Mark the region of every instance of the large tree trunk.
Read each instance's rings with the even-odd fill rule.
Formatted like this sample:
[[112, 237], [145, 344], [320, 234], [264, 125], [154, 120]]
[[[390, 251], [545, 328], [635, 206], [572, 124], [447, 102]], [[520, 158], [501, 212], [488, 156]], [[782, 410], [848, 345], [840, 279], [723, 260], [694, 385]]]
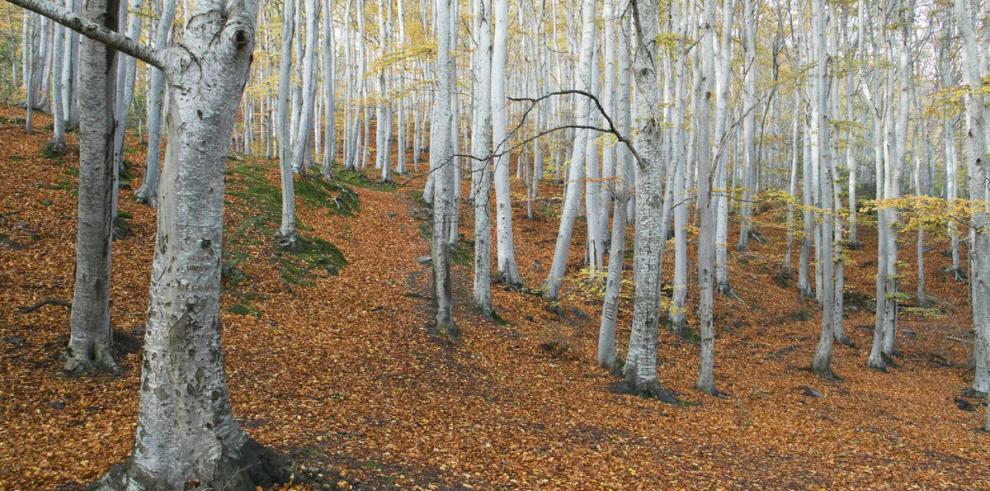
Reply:
[[289, 477], [279, 459], [250, 439], [233, 417], [224, 370], [220, 320], [221, 262], [223, 235], [224, 176], [234, 120], [249, 71], [252, 54], [257, 4], [225, 6], [218, 2], [200, 2], [185, 31], [182, 50], [169, 52], [169, 83], [180, 88], [169, 92], [168, 141], [163, 171], [147, 325], [138, 420], [132, 456], [126, 463], [112, 469], [98, 486], [107, 489], [184, 489], [192, 483], [201, 488], [251, 490]]
[[[983, 80], [987, 75], [987, 56], [978, 43], [973, 23], [975, 16], [973, 7], [969, 0], [956, 0], [956, 19], [962, 39], [963, 53], [963, 82], [969, 89], [965, 97], [966, 113], [967, 167], [971, 200], [986, 200], [988, 195], [988, 175], [985, 161], [987, 148], [986, 125], [989, 111], [986, 106], [986, 97], [980, 90]], [[990, 235], [987, 231], [988, 220], [986, 207], [977, 202], [974, 207], [970, 233], [971, 295], [973, 326], [975, 334], [975, 347], [974, 351], [976, 370], [972, 391], [985, 394], [990, 392], [988, 369], [990, 354], [990, 308], [985, 300], [990, 297]], [[990, 416], [988, 414], [985, 428], [990, 431]]]
[[450, 33], [452, 28], [450, 15], [453, 0], [439, 0], [437, 13], [438, 63], [438, 73], [439, 83], [435, 100], [434, 123], [432, 127], [435, 132], [431, 149], [431, 155], [435, 155], [436, 175], [434, 179], [433, 203], [433, 225], [431, 241], [431, 252], [433, 271], [433, 295], [434, 317], [432, 329], [435, 333], [447, 336], [457, 335], [452, 316], [452, 292], [448, 235], [451, 223], [453, 174], [450, 136], [453, 123], [452, 104], [454, 93], [450, 75], [453, 68], [453, 58]]
[[638, 96], [636, 108], [639, 126], [634, 145], [641, 156], [636, 163], [636, 219], [634, 251], [635, 285], [632, 326], [623, 377], [628, 392], [670, 401], [674, 397], [660, 385], [657, 373], [657, 348], [660, 311], [660, 260], [665, 242], [663, 207], [661, 191], [660, 134], [659, 115], [660, 107], [656, 56], [659, 15], [657, 0], [635, 1], [628, 11], [634, 26], [633, 64]]
[[522, 280], [516, 265], [512, 221], [511, 195], [509, 182], [508, 123], [508, 110], [505, 90], [506, 66], [508, 51], [508, 0], [494, 0], [494, 36], [492, 66], [492, 86], [491, 101], [492, 105], [493, 151], [496, 155], [493, 166], [494, 184], [496, 199], [496, 249], [498, 273], [502, 282], [510, 285], [521, 285]]
[[474, 57], [474, 73], [475, 77], [474, 94], [475, 99], [471, 140], [473, 157], [472, 188], [475, 221], [474, 274], [473, 292], [475, 304], [486, 317], [492, 317], [493, 310], [492, 303], [490, 261], [491, 263], [491, 221], [489, 209], [489, 199], [491, 184], [491, 119], [491, 70], [492, 49], [491, 30], [491, 0], [475, 0], [475, 27], [477, 47]]
[[[91, 370], [116, 372], [119, 368], [113, 354], [110, 300], [112, 226], [113, 151], [115, 76], [117, 72], [117, 52], [90, 38], [83, 38], [81, 47], [80, 102], [80, 177], [79, 181], [75, 284], [70, 319], [70, 338], [66, 352], [65, 372], [76, 374]], [[111, 30], [117, 29], [118, 0], [88, 0], [83, 15]]]
[[832, 378], [831, 363], [833, 350], [834, 324], [834, 265], [833, 254], [835, 205], [833, 196], [832, 166], [827, 155], [828, 149], [827, 105], [826, 92], [827, 85], [826, 72], [827, 58], [826, 45], [826, 19], [827, 15], [824, 0], [812, 0], [812, 50], [815, 62], [811, 77], [811, 120], [810, 141], [812, 165], [818, 172], [819, 182], [820, 204], [826, 210], [822, 213], [819, 236], [822, 280], [819, 286], [823, 313], [821, 331], [818, 345], [812, 361], [812, 370], [820, 376]]

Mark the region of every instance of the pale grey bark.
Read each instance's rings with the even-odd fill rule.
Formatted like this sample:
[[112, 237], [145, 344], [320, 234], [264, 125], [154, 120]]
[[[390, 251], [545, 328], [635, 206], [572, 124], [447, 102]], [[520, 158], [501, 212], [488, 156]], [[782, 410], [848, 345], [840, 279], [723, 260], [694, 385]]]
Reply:
[[[955, 11], [963, 49], [963, 82], [969, 89], [964, 98], [966, 110], [966, 155], [969, 193], [971, 200], [986, 200], [988, 195], [988, 174], [985, 163], [987, 148], [987, 97], [981, 92], [982, 80], [988, 73], [987, 52], [979, 44], [974, 25], [974, 7], [969, 0], [956, 0]], [[970, 240], [970, 270], [972, 314], [975, 337], [974, 357], [976, 366], [972, 391], [985, 394], [990, 390], [988, 370], [990, 351], [990, 307], [985, 300], [990, 297], [990, 234], [987, 230], [988, 223], [986, 207], [977, 202], [971, 217]], [[990, 429], [990, 416], [987, 416], [985, 429]]]
[[[624, 144], [617, 144], [613, 152], [615, 175], [609, 191], [610, 200], [614, 205], [606, 283], [600, 324], [596, 358], [599, 365], [612, 371], [617, 371], [621, 368], [618, 363], [616, 340], [616, 326], [625, 258], [627, 219], [626, 214], [628, 198], [634, 191], [627, 176], [631, 155]], [[614, 113], [618, 119], [619, 131], [626, 136], [631, 132], [630, 92], [629, 73], [631, 69], [625, 35], [619, 34], [613, 42], [618, 60], [617, 88], [614, 92], [616, 99], [612, 107]], [[619, 14], [615, 0], [606, 0], [606, 23], [615, 26], [609, 31], [619, 31]], [[610, 202], [605, 202], [606, 213]]]
[[787, 204], [786, 219], [786, 244], [784, 258], [781, 266], [780, 279], [789, 281], [792, 275], [792, 270], [791, 266], [794, 237], [794, 201], [796, 201], [797, 183], [797, 171], [800, 160], [800, 121], [801, 117], [799, 108], [801, 107], [800, 91], [794, 90], [794, 105], [795, 111], [792, 122], [791, 151], [791, 163], [788, 193], [789, 200]]
[[[109, 26], [91, 18], [85, 14], [81, 16], [63, 6], [52, 3], [47, 0], [7, 0], [8, 2], [49, 18], [77, 32], [90, 39], [95, 40], [123, 53], [143, 61], [153, 66], [164, 67], [163, 53], [159, 50], [146, 46], [115, 31], [117, 25]], [[116, 11], [111, 16], [116, 17]]]
[[[113, 216], [116, 220], [119, 203], [120, 172], [123, 165], [124, 141], [128, 118], [128, 114], [134, 90], [134, 84], [136, 76], [136, 60], [131, 57], [124, 57], [118, 64], [116, 104], [116, 120], [113, 141], [114, 176], [113, 199]], [[143, 16], [137, 14], [143, 5], [143, 0], [132, 0], [128, 9], [126, 1], [121, 1], [121, 10], [122, 14], [120, 20], [123, 29], [123, 18], [129, 10], [135, 10], [135, 15], [127, 16], [127, 36], [131, 39], [139, 39]]]
[[289, 477], [276, 457], [250, 440], [233, 416], [227, 388], [220, 337], [220, 293], [225, 169], [236, 111], [242, 95], [251, 60], [257, 3], [241, 3], [229, 6], [209, 1], [199, 3], [186, 28], [181, 50], [170, 50], [167, 79], [183, 89], [169, 92], [168, 138], [158, 212], [158, 228], [152, 272], [138, 420], [132, 456], [125, 464], [115, 467], [94, 487], [98, 489], [183, 489], [191, 482], [208, 489], [252, 490], [257, 485], [267, 486]]
[[[579, 210], [583, 182], [585, 177], [588, 140], [596, 137], [589, 129], [578, 129], [575, 133], [558, 231], [552, 263], [543, 287], [543, 296], [554, 300], [558, 298], [567, 267], [569, 249], [575, 220]], [[594, 16], [596, 8], [596, 0], [582, 0], [581, 9], [581, 38], [577, 71], [579, 89], [590, 93], [592, 84], [592, 60], [594, 52], [594, 33], [595, 25]], [[590, 126], [592, 106], [590, 98], [580, 95], [577, 102], [576, 127]]]
[[490, 158], [492, 142], [491, 135], [491, 72], [492, 50], [491, 27], [491, 0], [475, 0], [474, 12], [475, 16], [474, 27], [477, 45], [473, 58], [474, 90], [474, 102], [473, 125], [471, 137], [473, 170], [472, 175], [472, 196], [474, 208], [474, 235], [475, 239], [474, 252], [474, 276], [473, 291], [475, 304], [486, 317], [492, 317], [493, 312], [491, 286], [491, 221], [489, 207], [489, 199], [491, 184]]
[[729, 283], [728, 258], [728, 222], [729, 192], [727, 188], [727, 180], [730, 151], [728, 147], [730, 129], [728, 124], [731, 83], [731, 64], [733, 48], [731, 34], [736, 2], [735, 0], [724, 0], [722, 10], [720, 45], [715, 55], [716, 110], [714, 115], [715, 125], [714, 137], [712, 142], [714, 155], [716, 160], [715, 166], [713, 199], [715, 203], [716, 222], [714, 239], [715, 243], [715, 274], [716, 290], [724, 295], [734, 296]]
[[291, 73], [293, 33], [295, 28], [294, 19], [295, 1], [288, 0], [283, 3], [282, 22], [282, 33], [279, 69], [279, 82], [277, 115], [278, 143], [281, 185], [281, 219], [279, 234], [283, 244], [290, 247], [294, 245], [297, 239], [295, 212], [295, 200], [292, 163], [292, 147], [290, 121]]
[[38, 16], [32, 13], [25, 13], [24, 22], [24, 37], [25, 41], [23, 50], [24, 52], [24, 64], [25, 118], [24, 128], [26, 133], [31, 134], [33, 131], [33, 115], [36, 103], [35, 96], [34, 80], [36, 77], [36, 52], [35, 39], [37, 35], [39, 21]]
[[304, 0], [306, 25], [305, 30], [305, 44], [302, 60], [302, 71], [301, 106], [297, 125], [294, 134], [292, 150], [292, 167], [294, 172], [308, 172], [312, 159], [312, 149], [315, 103], [316, 86], [315, 67], [315, 58], [317, 49], [318, 31], [321, 4], [319, 0]]
[[[452, 171], [451, 196], [451, 207], [447, 231], [447, 239], [449, 244], [454, 245], [460, 240], [459, 223], [461, 200], [461, 194], [462, 172], [460, 158], [460, 140], [459, 136], [460, 120], [460, 105], [458, 97], [457, 80], [457, 61], [456, 54], [458, 42], [459, 10], [459, 2], [455, 1], [451, 4], [450, 18], [450, 44], [452, 53], [449, 76], [452, 93], [451, 106], [450, 149]], [[388, 112], [389, 128], [391, 128], [391, 108]], [[386, 143], [391, 140], [391, 131], [389, 131]]]
[[66, 134], [62, 83], [61, 73], [63, 69], [65, 28], [57, 24], [54, 28], [53, 45], [53, 63], [52, 75], [53, 85], [51, 90], [53, 102], [52, 106], [53, 128], [53, 137], [49, 147], [54, 154], [60, 154], [66, 150]]
[[512, 219], [512, 207], [509, 180], [509, 154], [505, 151], [509, 148], [508, 135], [508, 113], [505, 84], [508, 49], [508, 27], [509, 21], [508, 0], [494, 0], [493, 6], [494, 30], [492, 68], [492, 85], [491, 102], [492, 106], [493, 146], [494, 153], [498, 155], [493, 162], [494, 185], [496, 198], [496, 244], [497, 268], [501, 281], [509, 285], [522, 285], [522, 279], [518, 271], [516, 264]]
[[433, 195], [433, 222], [431, 242], [431, 251], [433, 274], [433, 298], [434, 316], [432, 329], [436, 333], [447, 336], [454, 336], [457, 332], [453, 320], [449, 233], [453, 205], [452, 200], [453, 172], [451, 144], [450, 139], [453, 122], [452, 104], [454, 96], [454, 88], [451, 84], [452, 80], [453, 60], [450, 31], [457, 27], [451, 25], [451, 14], [453, 0], [437, 0], [437, 35], [438, 87], [434, 100], [435, 108], [433, 129], [435, 133], [430, 153], [436, 155], [436, 165]]
[[820, 266], [822, 280], [817, 289], [821, 294], [822, 313], [821, 330], [818, 344], [812, 362], [812, 369], [817, 375], [829, 378], [833, 377], [831, 366], [833, 353], [834, 327], [834, 261], [833, 254], [835, 205], [833, 195], [833, 168], [828, 156], [827, 97], [827, 72], [828, 54], [826, 49], [827, 28], [826, 24], [827, 14], [824, 0], [812, 0], [811, 29], [812, 54], [814, 63], [811, 74], [811, 121], [809, 135], [812, 165], [818, 172], [820, 201], [823, 210], [819, 227]]
[[744, 75], [742, 91], [742, 108], [745, 112], [742, 123], [743, 166], [743, 192], [740, 204], [740, 232], [737, 249], [741, 251], [748, 251], [748, 244], [752, 227], [752, 202], [756, 185], [756, 176], [757, 156], [755, 148], [756, 96], [756, 73], [757, 69], [756, 60], [756, 15], [761, 2], [757, 0], [743, 0], [743, 9], [742, 25], [743, 37]]
[[[79, 374], [88, 371], [120, 371], [113, 352], [110, 300], [112, 225], [113, 158], [112, 145], [115, 110], [114, 101], [118, 56], [101, 42], [88, 38], [82, 39], [80, 86], [80, 170], [78, 194], [75, 280], [70, 318], [70, 339], [66, 350], [64, 370], [68, 373]], [[118, 7], [117, 0], [88, 0], [83, 13], [87, 19], [96, 19], [106, 29], [114, 28]]]
[[[64, 61], [61, 74], [63, 111], [66, 129], [77, 129], [79, 122], [79, 83], [78, 79], [80, 66], [79, 61], [79, 34], [71, 30], [66, 30], [63, 49]], [[68, 11], [79, 12], [82, 7], [82, 0], [65, 0], [64, 6]]]
[[325, 119], [322, 155], [322, 177], [329, 179], [332, 175], [332, 167], [334, 163], [337, 151], [336, 138], [336, 71], [335, 67], [336, 59], [335, 53], [336, 47], [332, 17], [332, 4], [331, 0], [326, 0], [323, 17], [322, 65], [323, 69], [323, 92]]
[[698, 305], [699, 331], [702, 341], [697, 388], [710, 394], [716, 393], [714, 378], [713, 284], [715, 267], [716, 205], [712, 187], [715, 161], [710, 140], [708, 117], [710, 113], [713, 95], [712, 86], [715, 75], [715, 58], [714, 54], [715, 34], [715, 0], [705, 0], [700, 29], [702, 73], [697, 95], [699, 99], [696, 105], [698, 125], [697, 162], [697, 196], [696, 200], [699, 217], [699, 226], [697, 254], [699, 301]]
[[[149, 79], [147, 93], [147, 125], [148, 131], [147, 152], [145, 162], [145, 173], [141, 187], [135, 193], [136, 200], [157, 207], [158, 185], [160, 170], [161, 126], [162, 128], [164, 74], [160, 69], [153, 67], [148, 67]], [[176, 0], [163, 0], [160, 17], [155, 32], [155, 49], [163, 49], [166, 45], [176, 11]]]
[[664, 237], [666, 217], [662, 214], [664, 196], [661, 191], [660, 132], [660, 106], [656, 57], [659, 14], [657, 0], [632, 0], [626, 12], [632, 24], [630, 46], [634, 50], [633, 71], [636, 83], [636, 120], [639, 125], [634, 144], [640, 156], [635, 164], [636, 215], [634, 255], [635, 283], [633, 318], [623, 376], [626, 389], [633, 393], [669, 401], [673, 399], [672, 395], [661, 386], [657, 372], [657, 349], [660, 314], [660, 260], [666, 237]]

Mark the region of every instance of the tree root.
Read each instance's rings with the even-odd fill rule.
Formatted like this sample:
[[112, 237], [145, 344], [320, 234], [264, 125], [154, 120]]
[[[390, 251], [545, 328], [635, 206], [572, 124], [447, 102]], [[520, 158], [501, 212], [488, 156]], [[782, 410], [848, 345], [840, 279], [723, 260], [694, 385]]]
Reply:
[[155, 490], [167, 490], [176, 489], [199, 490], [253, 491], [259, 487], [268, 488], [288, 481], [290, 477], [289, 465], [285, 459], [271, 450], [248, 438], [245, 444], [235, 452], [221, 454], [221, 461], [216, 463], [209, 472], [194, 467], [189, 469], [190, 475], [185, 476], [181, 487], [176, 487], [176, 483], [168, 482], [160, 476], [151, 475], [130, 460], [114, 466], [98, 481], [89, 486], [88, 490], [111, 491], [121, 491], [134, 489]]
[[720, 284], [716, 286], [717, 292], [727, 297], [732, 300], [739, 300], [740, 298], [732, 289], [727, 282], [724, 284]]
[[664, 403], [671, 404], [680, 404], [681, 402], [674, 391], [665, 388], [661, 386], [658, 380], [654, 379], [643, 385], [638, 386], [634, 381], [624, 380], [614, 384], [609, 388], [612, 392], [659, 400]]
[[71, 348], [67, 348], [63, 356], [65, 363], [62, 370], [62, 374], [67, 377], [78, 377], [87, 374], [91, 374], [108, 373], [115, 376], [120, 374], [122, 369], [113, 353], [112, 348], [99, 345], [94, 343], [88, 353], [77, 353]]
[[20, 313], [32, 313], [47, 305], [56, 305], [71, 309], [71, 302], [65, 300], [53, 298], [45, 298], [29, 306], [22, 306], [17, 308]]
[[855, 347], [856, 345], [850, 338], [844, 335], [837, 339], [836, 338], [836, 342], [845, 346], [850, 347]]

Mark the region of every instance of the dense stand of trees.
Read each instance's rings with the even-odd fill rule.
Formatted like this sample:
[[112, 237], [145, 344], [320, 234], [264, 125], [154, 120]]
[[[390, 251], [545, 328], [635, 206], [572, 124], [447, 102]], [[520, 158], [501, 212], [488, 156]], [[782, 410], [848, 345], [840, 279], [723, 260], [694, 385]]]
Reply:
[[[883, 371], [897, 352], [898, 308], [905, 300], [926, 304], [923, 260], [927, 233], [949, 237], [954, 278], [969, 281], [974, 335], [974, 392], [986, 394], [990, 383], [990, 233], [987, 229], [988, 77], [990, 73], [990, 3], [979, 0], [784, 1], [764, 0], [472, 0], [465, 6], [453, 0], [286, 0], [281, 2], [140, 0], [7, 0], [23, 8], [19, 62], [1, 68], [19, 88], [31, 132], [36, 110], [53, 114], [52, 152], [66, 151], [66, 130], [79, 130], [80, 174], [76, 273], [65, 372], [118, 371], [111, 348], [110, 261], [126, 127], [134, 127], [148, 143], [147, 170], [136, 198], [159, 209], [137, 433], [132, 460], [110, 472], [101, 485], [112, 489], [177, 488], [191, 481], [242, 490], [285, 477], [276, 457], [253, 443], [232, 418], [220, 349], [219, 300], [225, 158], [231, 150], [278, 159], [282, 184], [281, 246], [297, 245], [293, 174], [332, 178], [337, 164], [349, 169], [376, 168], [382, 181], [423, 186], [423, 200], [432, 208], [433, 332], [456, 337], [450, 251], [461, 239], [459, 216], [474, 213], [473, 301], [485, 316], [493, 317], [492, 282], [511, 288], [524, 286], [514, 243], [512, 173], [525, 185], [528, 216], [532, 218], [541, 179], [562, 184], [563, 200], [553, 260], [539, 291], [557, 301], [577, 275], [567, 266], [577, 220], [585, 220], [584, 259], [590, 281], [604, 283], [597, 363], [619, 375], [631, 393], [670, 400], [657, 367], [660, 322], [681, 333], [697, 329], [701, 344], [697, 389], [718, 396], [714, 308], [733, 295], [729, 242], [742, 252], [762, 237], [755, 204], [776, 198], [786, 205], [787, 243], [779, 277], [821, 307], [817, 348], [807, 347], [813, 372], [831, 379], [834, 343], [850, 343], [843, 326], [844, 250], [859, 247], [863, 233], [877, 233], [876, 323], [866, 365]], [[633, 236], [632, 318], [627, 352], [619, 354], [615, 335], [629, 227]], [[918, 279], [915, 292], [903, 292], [898, 251], [915, 232]], [[672, 243], [673, 265], [669, 303], [662, 303], [663, 259]], [[698, 284], [697, 315], [688, 317], [687, 284]], [[876, 232], [862, 226], [864, 215], [876, 213]], [[919, 214], [939, 213], [938, 230]], [[696, 269], [689, 267], [689, 247], [695, 247]], [[739, 223], [737, 239], [730, 238], [729, 223]]]

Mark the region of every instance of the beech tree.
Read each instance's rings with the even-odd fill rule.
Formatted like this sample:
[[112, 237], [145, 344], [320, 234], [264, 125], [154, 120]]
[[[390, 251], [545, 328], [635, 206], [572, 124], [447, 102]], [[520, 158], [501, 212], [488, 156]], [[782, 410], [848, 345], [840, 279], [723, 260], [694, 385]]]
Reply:
[[[202, 487], [245, 490], [287, 479], [286, 469], [275, 455], [250, 439], [234, 418], [229, 400], [220, 339], [220, 259], [222, 248], [225, 167], [236, 110], [242, 95], [251, 62], [258, 4], [251, 1], [229, 3], [210, 1], [197, 3], [181, 38], [182, 47], [150, 48], [113, 31], [114, 4], [91, 0], [86, 7], [103, 25], [43, 0], [12, 0], [15, 4], [49, 17], [93, 39], [83, 57], [102, 71], [95, 79], [84, 78], [86, 90], [102, 88], [104, 92], [82, 101], [106, 108], [107, 119], [112, 113], [112, 84], [105, 83], [112, 73], [114, 57], [106, 55], [116, 49], [164, 70], [169, 86], [168, 143], [164, 164], [145, 342], [145, 351], [135, 444], [129, 461], [113, 468], [95, 487], [105, 489], [181, 489], [193, 482]], [[94, 126], [110, 130], [105, 118], [94, 118]], [[104, 150], [112, 132], [104, 132]], [[97, 49], [96, 42], [107, 45]]]
[[452, 295], [449, 234], [453, 207], [453, 153], [450, 140], [453, 125], [452, 102], [454, 91], [451, 74], [453, 62], [450, 31], [454, 28], [451, 24], [451, 12], [453, 0], [439, 0], [437, 4], [437, 40], [438, 86], [434, 100], [434, 121], [431, 127], [436, 134], [431, 145], [431, 154], [436, 153], [436, 161], [433, 198], [433, 215], [431, 245], [431, 254], [433, 273], [433, 293], [434, 315], [432, 330], [439, 334], [447, 336], [456, 335], [452, 312]]
[[509, 39], [508, 34], [508, 0], [494, 0], [493, 7], [494, 31], [493, 35], [492, 78], [491, 100], [492, 108], [492, 135], [494, 152], [496, 156], [493, 163], [493, 178], [496, 200], [496, 228], [497, 232], [496, 249], [498, 274], [501, 281], [509, 285], [521, 285], [522, 279], [517, 269], [513, 234], [511, 197], [510, 193], [508, 153], [504, 153], [508, 146], [508, 112], [505, 87], [505, 78]]
[[477, 47], [473, 58], [474, 96], [475, 101], [472, 124], [471, 152], [473, 157], [471, 196], [474, 204], [475, 236], [474, 277], [473, 290], [475, 303], [485, 316], [491, 317], [493, 310], [492, 302], [490, 265], [491, 259], [491, 222], [489, 208], [489, 196], [491, 185], [491, 161], [488, 157], [491, 153], [492, 144], [491, 107], [491, 70], [492, 52], [491, 29], [491, 0], [474, 0], [475, 20], [474, 25]]
[[[161, 126], [162, 128], [164, 74], [156, 67], [148, 66], [149, 80], [147, 91], [147, 106], [148, 150], [145, 161], [145, 172], [141, 187], [134, 193], [137, 201], [157, 206], [158, 185], [160, 170]], [[174, 19], [176, 8], [176, 0], [162, 0], [161, 10], [159, 20], [155, 31], [154, 46], [159, 49], [165, 48]]]
[[[113, 139], [115, 116], [117, 60], [116, 50], [108, 48], [100, 41], [84, 38], [81, 46], [80, 101], [80, 174], [78, 194], [75, 280], [70, 318], [70, 339], [66, 350], [64, 370], [72, 375], [89, 371], [119, 371], [119, 366], [114, 358], [110, 302], [113, 189], [114, 172]], [[83, 14], [89, 19], [98, 19], [99, 26], [108, 30], [116, 29], [117, 0], [94, 0], [86, 3]]]
[[636, 163], [636, 211], [634, 265], [636, 272], [633, 311], [633, 321], [623, 375], [627, 390], [634, 393], [671, 401], [672, 395], [660, 385], [657, 373], [657, 346], [660, 315], [659, 301], [660, 293], [660, 260], [666, 237], [666, 217], [661, 216], [663, 201], [670, 193], [661, 191], [660, 131], [659, 99], [655, 89], [658, 84], [656, 65], [657, 37], [659, 30], [659, 7], [655, 0], [631, 0], [627, 15], [631, 15], [632, 30], [633, 70], [638, 98], [635, 108], [639, 125], [634, 144], [636, 148], [644, 150]]
[[[589, 98], [583, 96], [578, 103], [575, 135], [565, 189], [561, 216], [554, 254], [548, 276], [543, 286], [543, 296], [554, 300], [558, 298], [564, 277], [574, 224], [580, 204], [582, 185], [585, 180], [585, 159], [587, 151], [587, 142], [595, 136], [591, 131], [583, 127], [592, 126], [591, 122], [592, 104]], [[590, 93], [592, 82], [592, 61], [594, 50], [594, 36], [595, 28], [594, 15], [596, 8], [594, 0], [583, 0], [581, 5], [581, 35], [580, 58], [577, 68], [577, 72], [580, 90]], [[588, 215], [592, 215], [595, 211], [589, 210]]]

